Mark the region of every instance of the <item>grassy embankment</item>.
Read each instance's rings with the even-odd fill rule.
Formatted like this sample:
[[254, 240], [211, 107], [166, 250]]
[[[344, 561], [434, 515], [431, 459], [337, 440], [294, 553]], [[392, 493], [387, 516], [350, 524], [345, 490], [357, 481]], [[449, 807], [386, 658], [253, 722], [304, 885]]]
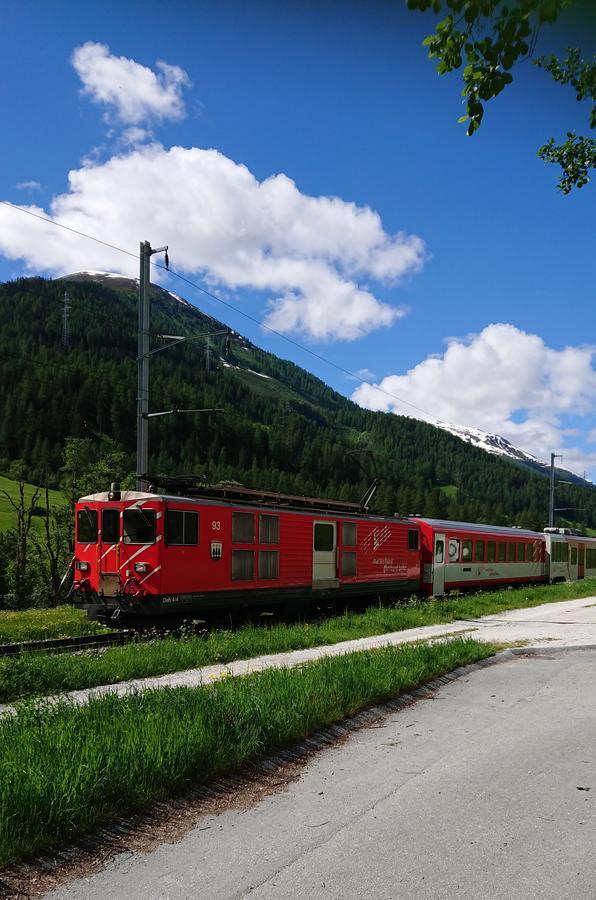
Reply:
[[15, 643], [34, 640], [42, 640], [54, 638], [65, 638], [105, 632], [109, 631], [96, 622], [88, 620], [83, 612], [70, 606], [61, 606], [51, 609], [30, 609], [18, 611], [0, 611], [0, 644]]
[[67, 702], [44, 708], [26, 705], [15, 715], [0, 719], [0, 866], [51, 846], [193, 782], [204, 782], [376, 703], [392, 698], [454, 668], [492, 655], [494, 647], [460, 639], [430, 646], [422, 645], [392, 648], [319, 660], [300, 669], [270, 670], [241, 679], [229, 679], [201, 688], [152, 691], [121, 698], [106, 696], [80, 708]]
[[[18, 482], [0, 475], [0, 532], [4, 532], [15, 525], [16, 513], [9, 500], [2, 491], [6, 491], [15, 503], [19, 504], [19, 491]], [[67, 500], [60, 491], [50, 489], [49, 494], [50, 506], [64, 505]], [[25, 486], [25, 501], [27, 507], [37, 487], [28, 483]], [[39, 516], [33, 516], [32, 527], [36, 530], [41, 528], [44, 520]], [[36, 506], [45, 507], [45, 492], [42, 488]]]
[[74, 654], [49, 655], [29, 653], [0, 659], [0, 700], [6, 702], [21, 697], [43, 695], [178, 671], [215, 663], [221, 663], [263, 655], [332, 644], [347, 640], [428, 625], [453, 622], [457, 619], [475, 618], [509, 609], [535, 606], [544, 603], [596, 595], [596, 578], [580, 582], [491, 592], [430, 601], [416, 601], [401, 607], [372, 607], [363, 613], [347, 613], [315, 623], [278, 624], [271, 627], [247, 626], [236, 631], [214, 631], [203, 636], [175, 637], [136, 642], [122, 646]]

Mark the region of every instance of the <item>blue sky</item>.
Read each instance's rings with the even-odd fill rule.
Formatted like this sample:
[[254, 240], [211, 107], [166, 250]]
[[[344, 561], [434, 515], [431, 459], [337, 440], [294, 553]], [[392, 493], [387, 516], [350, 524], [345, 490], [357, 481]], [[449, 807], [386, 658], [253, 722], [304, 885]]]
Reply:
[[[169, 244], [173, 267], [344, 368], [364, 373], [364, 387], [173, 279], [167, 285], [277, 354], [291, 358], [364, 405], [424, 416], [396, 398], [409, 401], [433, 418], [503, 434], [540, 458], [557, 449], [571, 468], [596, 475], [596, 375], [594, 371], [595, 198], [593, 185], [565, 197], [556, 191], [556, 170], [537, 159], [535, 150], [550, 136], [560, 137], [571, 127], [585, 131], [587, 115], [570, 92], [527, 63], [516, 69], [513, 87], [488, 106], [482, 130], [470, 140], [456, 121], [461, 112], [458, 76], [439, 79], [421, 44], [435, 16], [408, 12], [401, 3], [208, 2], [51, 4], [5, 0], [0, 46], [4, 132], [0, 197], [136, 252], [140, 239]], [[0, 207], [0, 281], [30, 273], [49, 274], [88, 269], [136, 271], [135, 262], [5, 207]], [[545, 33], [540, 50], [549, 51], [582, 34], [572, 20], [564, 32]]]

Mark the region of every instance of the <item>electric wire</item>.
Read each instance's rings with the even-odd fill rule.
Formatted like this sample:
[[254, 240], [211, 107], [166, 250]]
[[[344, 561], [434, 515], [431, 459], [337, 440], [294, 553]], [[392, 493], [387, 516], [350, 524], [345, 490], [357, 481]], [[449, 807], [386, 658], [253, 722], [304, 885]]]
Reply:
[[[224, 306], [267, 331], [354, 380], [362, 384], [371, 385], [364, 378], [302, 344], [298, 341], [278, 331], [257, 318], [226, 301], [212, 292], [173, 269], [150, 259], [150, 264], [154, 268], [163, 270]], [[74, 234], [102, 245], [138, 260], [138, 254], [44, 216], [40, 215], [6, 200], [0, 200], [2, 204], [12, 209], [26, 214], [36, 219], [61, 228]], [[428, 417], [437, 424], [447, 424], [430, 412], [396, 395], [377, 385], [372, 385], [375, 390], [385, 395], [391, 399], [407, 406]]]

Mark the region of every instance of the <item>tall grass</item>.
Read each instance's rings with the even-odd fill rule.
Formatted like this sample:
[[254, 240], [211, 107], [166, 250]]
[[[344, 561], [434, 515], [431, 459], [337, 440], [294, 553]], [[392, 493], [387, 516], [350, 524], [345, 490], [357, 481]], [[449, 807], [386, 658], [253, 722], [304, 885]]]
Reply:
[[452, 669], [493, 654], [491, 646], [461, 639], [439, 644], [391, 648], [319, 660], [300, 669], [270, 670], [241, 679], [229, 679], [201, 688], [179, 688], [119, 697], [106, 696], [80, 708], [64, 701], [54, 706], [25, 705], [16, 715], [0, 719], [0, 866], [58, 843], [78, 832], [87, 830], [122, 813], [133, 810], [190, 782], [203, 782], [376, 703], [395, 696]]
[[383, 634], [420, 626], [452, 622], [459, 618], [474, 618], [508, 609], [532, 606], [547, 602], [596, 594], [596, 579], [582, 582], [482, 593], [441, 600], [413, 601], [406, 605], [391, 607], [373, 607], [362, 613], [347, 613], [315, 623], [279, 624], [271, 627], [247, 626], [236, 631], [215, 631], [205, 635], [143, 641], [97, 651], [53, 656], [30, 654], [0, 659], [0, 700], [7, 702], [16, 698], [48, 694], [174, 672], [210, 664], [330, 644], [371, 635]]

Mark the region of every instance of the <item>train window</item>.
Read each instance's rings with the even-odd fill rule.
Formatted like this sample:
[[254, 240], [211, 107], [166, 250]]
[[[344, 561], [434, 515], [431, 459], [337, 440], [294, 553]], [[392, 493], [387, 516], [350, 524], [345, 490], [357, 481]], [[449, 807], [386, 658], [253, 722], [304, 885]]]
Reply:
[[502, 562], [506, 560], [506, 550], [507, 546], [505, 542], [498, 542], [498, 561]]
[[573, 566], [577, 565], [577, 547], [573, 546], [571, 548], [571, 557], [570, 562]]
[[279, 550], [272, 551], [266, 550], [259, 553], [259, 578], [264, 579], [277, 579], [279, 576]]
[[525, 562], [526, 544], [520, 541], [517, 545], [517, 562]]
[[232, 580], [236, 581], [241, 580], [252, 580], [254, 577], [254, 552], [249, 550], [232, 550]]
[[332, 551], [335, 545], [334, 538], [334, 526], [329, 523], [315, 523], [314, 530], [314, 551]]
[[443, 562], [444, 544], [443, 540], [437, 539], [435, 546], [435, 562], [439, 564]]
[[84, 507], [77, 512], [77, 540], [82, 543], [96, 543], [98, 535], [98, 515], [96, 510]]
[[596, 549], [586, 549], [586, 567], [591, 569], [592, 568], [596, 568]]
[[460, 539], [449, 539], [449, 562], [453, 563], [459, 561], [460, 551]]
[[462, 562], [472, 562], [472, 550], [473, 542], [470, 540], [464, 540], [462, 546]]
[[138, 507], [134, 507], [125, 510], [123, 514], [123, 535], [124, 543], [129, 544], [147, 544], [155, 542], [155, 511]]
[[198, 545], [198, 513], [194, 512], [179, 510], [172, 510], [168, 509], [166, 512], [165, 525], [165, 540], [167, 544], [171, 546], [182, 545]]
[[496, 558], [496, 543], [493, 541], [489, 541], [487, 547], [487, 561], [494, 562]]
[[419, 546], [419, 533], [417, 529], [410, 529], [408, 532], [408, 549], [413, 550], [417, 550]]
[[259, 538], [261, 543], [271, 544], [275, 544], [279, 543], [279, 516], [275, 515], [261, 514], [259, 522]]
[[485, 546], [485, 542], [482, 540], [477, 540], [475, 543], [475, 562], [484, 562]]
[[508, 542], [508, 551], [507, 558], [509, 562], [516, 562], [516, 546], [514, 542]]
[[118, 543], [120, 535], [120, 513], [118, 509], [104, 509], [102, 513], [102, 543]]
[[356, 560], [357, 556], [356, 552], [350, 551], [344, 551], [342, 554], [342, 576], [351, 577], [356, 576]]
[[342, 544], [346, 547], [357, 547], [357, 524], [352, 522], [343, 522], [342, 527]]
[[254, 543], [255, 537], [255, 516], [253, 513], [233, 512], [232, 517], [232, 541], [235, 543]]

